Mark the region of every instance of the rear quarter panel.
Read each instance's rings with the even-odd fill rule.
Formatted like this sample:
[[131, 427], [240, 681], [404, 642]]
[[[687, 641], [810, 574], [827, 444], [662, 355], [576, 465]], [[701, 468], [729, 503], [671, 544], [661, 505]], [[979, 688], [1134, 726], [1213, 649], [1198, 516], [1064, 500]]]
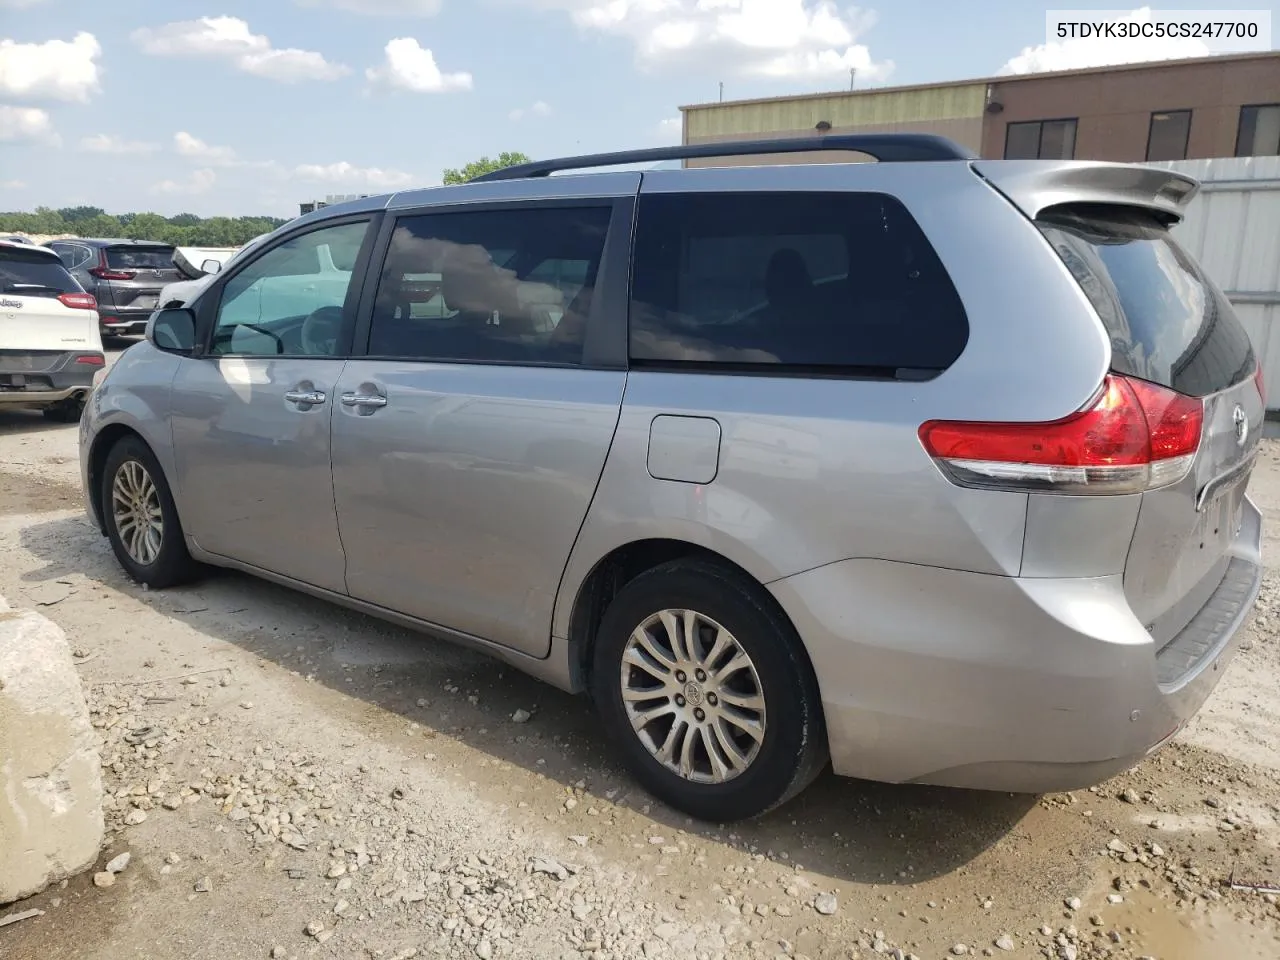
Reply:
[[[929, 238], [965, 305], [970, 327], [967, 347], [952, 367], [932, 381], [920, 383], [633, 370], [629, 376], [621, 421], [598, 492], [568, 566], [556, 610], [553, 633], [564, 638], [577, 590], [594, 565], [616, 546], [650, 537], [681, 539], [714, 550], [765, 583], [847, 558], [872, 558], [1005, 575], [1020, 573], [1027, 496], [966, 490], [946, 482], [920, 446], [916, 430], [929, 419], [1039, 422], [1056, 419], [1077, 410], [1091, 398], [1110, 364], [1110, 344], [1083, 293], [1031, 222], [962, 163], [807, 165], [801, 179], [786, 167], [714, 168], [646, 173], [641, 193], [699, 190], [862, 190], [886, 192], [902, 201]], [[645, 466], [650, 423], [660, 413], [714, 416], [722, 427], [719, 470], [713, 482], [702, 485], [654, 480]]]

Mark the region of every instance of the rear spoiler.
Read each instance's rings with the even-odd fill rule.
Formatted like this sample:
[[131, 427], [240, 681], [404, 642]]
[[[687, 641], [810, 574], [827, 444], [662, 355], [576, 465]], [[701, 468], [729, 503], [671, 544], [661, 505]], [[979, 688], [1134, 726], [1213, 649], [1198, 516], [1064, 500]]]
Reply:
[[1200, 189], [1199, 181], [1180, 173], [1155, 167], [1105, 162], [1077, 161], [983, 161], [971, 162], [972, 169], [1033, 220], [1048, 207], [1070, 203], [1118, 204], [1153, 211], [1169, 224], [1181, 221], [1187, 205]]

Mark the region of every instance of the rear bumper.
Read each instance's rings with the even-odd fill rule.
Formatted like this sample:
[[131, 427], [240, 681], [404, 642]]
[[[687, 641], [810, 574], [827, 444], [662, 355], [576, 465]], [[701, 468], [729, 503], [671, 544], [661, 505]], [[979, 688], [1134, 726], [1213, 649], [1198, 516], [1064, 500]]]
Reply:
[[[27, 356], [15, 351], [6, 351], [0, 357], [0, 404], [49, 404], [59, 402], [92, 390], [95, 376], [104, 366], [103, 354], [95, 351], [71, 351], [52, 358], [46, 354], [34, 354]], [[83, 363], [78, 361], [87, 357], [97, 359], [98, 363]]]
[[1127, 605], [1121, 576], [1086, 579], [1010, 578], [871, 560], [848, 560], [776, 582], [770, 586], [802, 636], [819, 680], [835, 772], [860, 778], [1035, 793], [1088, 786], [1129, 768], [1173, 736], [1198, 711], [1221, 677], [1235, 650], [1261, 583], [1261, 516], [1247, 498], [1226, 578], [1186, 629], [1160, 651]]
[[138, 335], [143, 334], [153, 311], [149, 309], [143, 310], [115, 310], [104, 306], [100, 308], [100, 326], [103, 333], [110, 335]]

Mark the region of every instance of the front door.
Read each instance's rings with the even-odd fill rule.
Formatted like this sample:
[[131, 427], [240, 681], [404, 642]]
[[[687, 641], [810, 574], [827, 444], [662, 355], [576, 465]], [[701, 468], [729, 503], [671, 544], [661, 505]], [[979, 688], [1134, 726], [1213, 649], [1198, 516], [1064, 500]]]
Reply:
[[613, 207], [604, 204], [496, 209], [400, 216], [393, 233], [371, 315], [367, 357], [350, 360], [338, 383], [334, 419], [334, 490], [347, 564], [347, 585], [351, 596], [541, 657], [548, 651], [552, 608], [565, 564], [594, 494], [617, 423], [626, 375], [623, 369], [592, 369], [584, 360], [584, 338], [603, 310], [597, 284]]
[[187, 531], [205, 551], [319, 587], [344, 593], [344, 559], [334, 509], [330, 451], [330, 427], [336, 388], [350, 348], [360, 284], [351, 282], [370, 223], [358, 219], [295, 235], [243, 263], [201, 298], [200, 309], [214, 315], [206, 354], [184, 360], [173, 383], [173, 435]]

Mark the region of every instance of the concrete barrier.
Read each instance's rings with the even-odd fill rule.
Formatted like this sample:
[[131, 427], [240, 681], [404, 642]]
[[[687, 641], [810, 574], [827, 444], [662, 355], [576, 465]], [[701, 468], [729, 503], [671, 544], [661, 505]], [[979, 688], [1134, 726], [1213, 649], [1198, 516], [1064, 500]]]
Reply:
[[81, 682], [63, 631], [54, 623], [33, 611], [13, 611], [0, 597], [0, 905], [21, 899], [92, 866], [99, 854], [104, 830], [100, 757]]

